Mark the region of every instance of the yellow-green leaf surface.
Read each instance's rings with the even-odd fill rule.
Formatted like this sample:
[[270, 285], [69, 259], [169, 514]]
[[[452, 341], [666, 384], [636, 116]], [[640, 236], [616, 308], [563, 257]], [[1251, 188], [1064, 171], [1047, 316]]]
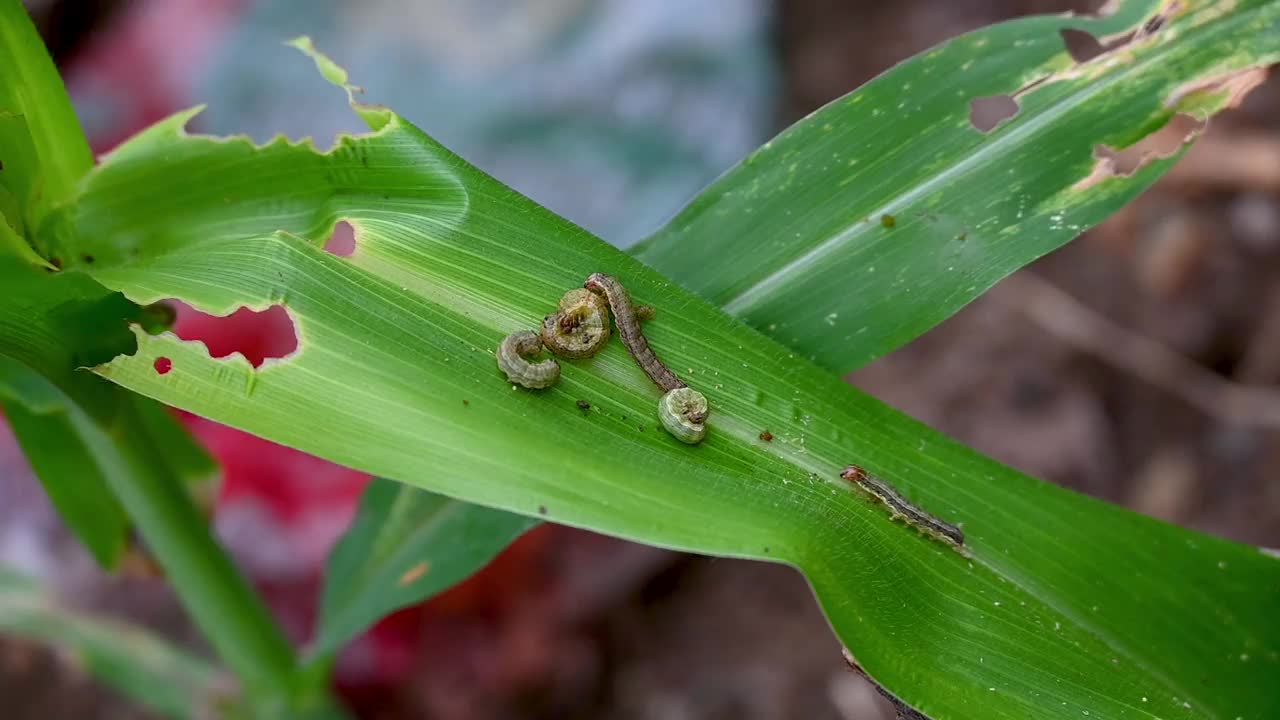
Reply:
[[[1275, 0], [1132, 0], [1111, 4], [1114, 13], [1106, 17], [1040, 16], [999, 24], [955, 39], [899, 65], [791, 127], [720, 178], [634, 253], [644, 262], [824, 367], [845, 372], [896, 348], [947, 317], [1014, 270], [1071, 240], [1143, 191], [1177, 160], [1156, 158], [1129, 177], [1107, 172], [1096, 150], [1129, 148], [1181, 111], [1202, 119], [1241, 98], [1280, 57], [1280, 3]], [[1018, 114], [984, 133], [970, 123], [971, 100], [1003, 95], [1017, 97]], [[1067, 53], [1061, 30], [1089, 33], [1112, 50], [1078, 64]]]
[[[99, 374], [143, 394], [343, 464], [460, 499], [666, 547], [789, 563], [806, 574], [839, 637], [877, 682], [936, 719], [1270, 717], [1280, 708], [1273, 681], [1280, 669], [1280, 561], [1251, 548], [1175, 528], [1023, 476], [975, 453], [878, 402], [643, 265], [484, 175], [390, 112], [361, 108], [374, 133], [342, 139], [328, 152], [282, 140], [257, 148], [248, 141], [187, 135], [188, 112], [162, 122], [113, 152], [84, 182], [79, 199], [48, 222], [36, 245], [44, 254], [93, 255], [95, 263], [69, 265], [142, 304], [177, 297], [210, 314], [282, 304], [297, 325], [298, 351], [256, 369], [238, 356], [214, 360], [200, 344], [138, 333], [139, 351], [98, 367]], [[654, 414], [659, 394], [616, 340], [592, 361], [565, 362], [560, 384], [539, 393], [511, 387], [496, 368], [492, 350], [511, 331], [536, 327], [563, 292], [597, 271], [612, 273], [658, 313], [645, 329], [658, 354], [710, 400], [708, 439], [692, 447], [663, 433]], [[914, 503], [966, 531], [963, 554], [896, 522], [838, 477], [848, 463], [857, 463], [886, 478]], [[339, 219], [355, 226], [358, 246], [351, 257], [330, 256], [320, 248]], [[160, 357], [173, 364], [164, 375], [154, 369]]]

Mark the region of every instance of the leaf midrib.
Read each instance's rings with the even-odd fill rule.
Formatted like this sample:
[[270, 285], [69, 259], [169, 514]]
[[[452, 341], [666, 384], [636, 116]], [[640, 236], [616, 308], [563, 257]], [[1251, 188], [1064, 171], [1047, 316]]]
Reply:
[[[888, 214], [918, 199], [978, 165], [990, 163], [1010, 150], [1011, 145], [1033, 135], [1043, 127], [1105, 90], [1141, 71], [1179, 49], [1179, 43], [1189, 42], [1199, 28], [1192, 27], [1186, 36], [1172, 38], [1161, 44], [1159, 49], [1143, 59], [1128, 66], [1124, 71], [1109, 75], [1104, 79], [1086, 84], [1082, 90], [1067, 96], [1063, 100], [1023, 118], [1021, 122], [1006, 126], [1005, 132], [947, 169], [891, 197], [863, 216], [874, 218]], [[720, 307], [733, 316], [742, 316], [760, 305], [773, 294], [775, 288], [789, 283], [800, 274], [847, 244], [880, 226], [874, 223], [859, 222], [825, 238], [811, 249], [761, 278], [728, 299]], [[1224, 22], [1212, 22], [1201, 32], [1213, 35], [1253, 17], [1251, 12], [1231, 16]], [[1109, 56], [1103, 55], [1089, 62], [1098, 62]], [[1050, 78], [1056, 73], [1050, 72], [1045, 77]]]

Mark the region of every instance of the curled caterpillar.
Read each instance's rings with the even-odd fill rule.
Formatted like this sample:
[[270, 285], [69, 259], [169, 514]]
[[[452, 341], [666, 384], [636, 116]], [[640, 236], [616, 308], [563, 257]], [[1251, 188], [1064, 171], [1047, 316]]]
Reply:
[[902, 519], [923, 533], [948, 543], [958, 548], [964, 546], [964, 535], [960, 529], [935, 517], [909, 502], [899, 493], [887, 483], [856, 465], [849, 465], [841, 471], [841, 478], [853, 482], [858, 487], [889, 508], [893, 520]]
[[613, 313], [619, 335], [627, 349], [648, 377], [665, 393], [658, 403], [658, 416], [664, 428], [682, 442], [694, 444], [702, 440], [706, 433], [705, 422], [710, 408], [704, 395], [690, 388], [657, 358], [641, 330], [640, 321], [643, 316], [652, 317], [652, 309], [645, 306], [635, 307], [626, 289], [615, 278], [603, 273], [592, 273], [584, 284], [585, 288], [606, 298]]
[[529, 331], [517, 331], [505, 337], [501, 342], [496, 353], [497, 366], [505, 373], [511, 382], [532, 389], [541, 389], [549, 387], [558, 381], [560, 374], [559, 364], [551, 358], [534, 363], [529, 359], [541, 353], [544, 344], [537, 334]]
[[696, 444], [704, 438], [706, 431], [705, 422], [708, 412], [707, 400], [701, 393], [688, 387], [681, 387], [669, 391], [660, 399], [658, 407], [658, 416], [663, 427], [680, 441], [689, 444]]
[[605, 346], [610, 335], [609, 310], [607, 301], [603, 297], [583, 288], [568, 291], [560, 300], [557, 312], [544, 318], [541, 329], [542, 343], [557, 356], [573, 359], [579, 359], [593, 356]]

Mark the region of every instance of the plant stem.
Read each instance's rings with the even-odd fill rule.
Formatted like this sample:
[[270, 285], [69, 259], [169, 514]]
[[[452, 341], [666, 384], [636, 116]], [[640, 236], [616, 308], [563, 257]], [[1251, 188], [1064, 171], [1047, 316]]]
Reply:
[[[209, 531], [207, 520], [199, 513], [186, 489], [153, 463], [155, 458], [163, 456], [161, 448], [147, 447], [151, 439], [139, 432], [132, 437], [116, 437], [117, 446], [128, 455], [134, 473], [116, 473], [112, 488], [152, 553], [164, 569], [178, 597], [219, 656], [244, 685], [247, 696], [278, 695], [290, 692], [294, 683], [296, 665], [292, 648], [262, 602]], [[125, 403], [117, 429], [141, 427], [133, 403]]]
[[[292, 710], [335, 707], [328, 697], [326, 678], [300, 675], [292, 648], [262, 602], [209, 531], [208, 524], [164, 460], [165, 451], [148, 432], [135, 402], [122, 402], [112, 427], [105, 429], [87, 417], [72, 417], [98, 457], [114, 466], [105, 475], [112, 490], [171, 581], [177, 595], [217, 653], [242, 683], [245, 697], [258, 708], [283, 707]], [[36, 159], [24, 169], [33, 188], [38, 177], [42, 193], [29, 192], [19, 199], [47, 203], [64, 200], [92, 165], [93, 158], [61, 79], [35, 28], [18, 0], [0, 0], [0, 64], [7, 70], [0, 87], [0, 99], [6, 110], [22, 115], [25, 133]], [[26, 207], [24, 216], [33, 217], [38, 208]], [[5, 169], [12, 175], [20, 166]]]

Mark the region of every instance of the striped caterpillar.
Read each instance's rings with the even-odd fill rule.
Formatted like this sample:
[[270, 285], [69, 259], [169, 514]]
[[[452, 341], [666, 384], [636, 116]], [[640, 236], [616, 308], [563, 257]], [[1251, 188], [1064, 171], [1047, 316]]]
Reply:
[[959, 548], [964, 545], [964, 535], [960, 529], [935, 517], [909, 502], [889, 484], [856, 465], [850, 465], [843, 469], [840, 475], [842, 479], [853, 482], [859, 488], [889, 508], [893, 520], [903, 519], [922, 533], [930, 536]]
[[658, 359], [641, 330], [639, 316], [626, 289], [615, 278], [603, 273], [592, 273], [584, 284], [584, 288], [607, 299], [624, 345], [647, 376], [665, 393], [658, 403], [658, 417], [664, 428], [679, 440], [688, 444], [696, 444], [702, 440], [706, 432], [705, 424], [709, 411], [705, 396], [689, 387]]

